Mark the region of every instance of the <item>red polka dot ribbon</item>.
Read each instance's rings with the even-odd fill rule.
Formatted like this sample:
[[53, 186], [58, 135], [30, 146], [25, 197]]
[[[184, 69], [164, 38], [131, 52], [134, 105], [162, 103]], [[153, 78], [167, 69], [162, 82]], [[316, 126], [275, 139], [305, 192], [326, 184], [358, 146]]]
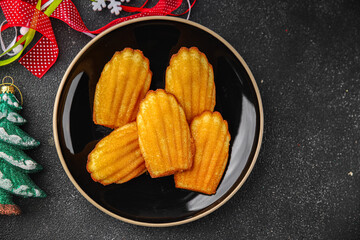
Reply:
[[[18, 61], [37, 77], [42, 77], [56, 61], [58, 54], [58, 48], [49, 17], [29, 3], [18, 0], [0, 0], [0, 5], [7, 20], [9, 25], [12, 26], [28, 27], [42, 34], [43, 36], [33, 48]], [[28, 1], [31, 2], [37, 3], [34, 1]]]
[[[37, 0], [0, 0], [0, 5], [7, 20], [9, 26], [26, 27], [33, 29], [43, 35], [33, 48], [28, 51], [19, 61], [24, 67], [28, 69], [31, 73], [40, 78], [47, 72], [56, 61], [59, 53], [57, 43], [54, 35], [49, 17], [35, 7], [38, 2]], [[156, 5], [151, 8], [144, 8], [147, 1], [140, 7], [121, 6], [124, 11], [137, 13], [133, 15], [116, 19], [99, 29], [91, 31], [86, 27], [79, 14], [75, 6], [71, 0], [62, 0], [61, 2], [52, 13], [50, 17], [56, 18], [64, 22], [77, 31], [85, 33], [97, 34], [119, 23], [132, 19], [145, 16], [168, 15], [173, 15], [178, 16], [172, 13], [179, 8], [184, 0], [159, 0]], [[192, 7], [197, 0], [194, 0], [191, 6]], [[42, 1], [43, 5], [48, 1]]]

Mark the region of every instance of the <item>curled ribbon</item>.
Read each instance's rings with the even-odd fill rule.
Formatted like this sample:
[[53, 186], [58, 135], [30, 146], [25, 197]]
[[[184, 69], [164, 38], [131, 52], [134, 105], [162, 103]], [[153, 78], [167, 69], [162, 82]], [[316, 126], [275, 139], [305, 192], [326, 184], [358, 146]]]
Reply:
[[[8, 22], [7, 26], [0, 28], [0, 32], [9, 27], [26, 27], [31, 30], [27, 33], [10, 48], [0, 55], [1, 56], [9, 52], [20, 44], [24, 43], [24, 49], [14, 56], [8, 59], [0, 61], [0, 66], [6, 65], [14, 61], [19, 58], [23, 51], [33, 39], [36, 31], [43, 35], [40, 39], [19, 61], [24, 67], [28, 69], [31, 73], [40, 78], [47, 72], [56, 61], [59, 53], [58, 46], [51, 25], [50, 17], [56, 18], [64, 22], [75, 30], [86, 34], [93, 37], [93, 34], [97, 34], [117, 24], [128, 20], [146, 16], [172, 15], [177, 16], [188, 13], [197, 0], [194, 0], [192, 4], [188, 1], [189, 9], [181, 14], [173, 14], [182, 4], [183, 0], [159, 0], [156, 5], [151, 8], [145, 8], [147, 1], [140, 7], [122, 6], [123, 10], [128, 12], [137, 13], [133, 15], [116, 19], [104, 26], [96, 30], [90, 31], [86, 26], [82, 20], [79, 13], [71, 0], [46, 0], [42, 2], [41, 0], [0, 0], [0, 6]], [[45, 8], [45, 11], [41, 11]]]

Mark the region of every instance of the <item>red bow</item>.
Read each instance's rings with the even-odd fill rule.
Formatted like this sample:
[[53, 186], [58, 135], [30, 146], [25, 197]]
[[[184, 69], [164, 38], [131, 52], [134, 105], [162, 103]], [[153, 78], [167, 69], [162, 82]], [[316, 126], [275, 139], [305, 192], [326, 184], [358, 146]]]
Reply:
[[[35, 7], [37, 3], [37, 0], [0, 0], [0, 5], [8, 22], [8, 26], [27, 27], [35, 30], [43, 35], [33, 48], [18, 61], [33, 74], [40, 78], [47, 72], [56, 61], [58, 56], [59, 51], [56, 40], [54, 35], [49, 17]], [[122, 6], [122, 10], [129, 12], [137, 12], [139, 13], [129, 16], [116, 19], [103, 27], [93, 31], [91, 31], [86, 27], [79, 14], [75, 6], [71, 0], [63, 0], [51, 15], [50, 17], [56, 18], [64, 22], [74, 29], [74, 30], [86, 33], [98, 34], [112, 26], [130, 19], [147, 16], [166, 15], [175, 15], [172, 13], [181, 6], [183, 0], [159, 0], [157, 4], [151, 8], [144, 8], [147, 1], [140, 8], [126, 6]], [[191, 6], [192, 7], [196, 0], [194, 0]], [[47, 3], [47, 0], [42, 2]]]

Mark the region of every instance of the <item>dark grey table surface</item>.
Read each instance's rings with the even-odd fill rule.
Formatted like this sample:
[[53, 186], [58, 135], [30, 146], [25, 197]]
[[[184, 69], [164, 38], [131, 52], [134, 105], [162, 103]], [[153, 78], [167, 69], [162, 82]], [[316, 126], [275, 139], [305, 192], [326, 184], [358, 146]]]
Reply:
[[[17, 62], [0, 68], [0, 78], [6, 75], [13, 76], [24, 97], [24, 108], [21, 114], [29, 121], [23, 129], [42, 143], [40, 147], [27, 152], [32, 158], [43, 166], [44, 170], [36, 174], [31, 174], [32, 179], [49, 195], [44, 199], [14, 199], [23, 210], [23, 215], [14, 217], [0, 216], [0, 239], [227, 239], [360, 239], [360, 108], [360, 0], [328, 1], [302, 1], [253, 0], [199, 1], [194, 6], [190, 19], [213, 30], [229, 41], [245, 60], [254, 74], [262, 96], [265, 118], [264, 139], [258, 160], [248, 180], [230, 201], [208, 216], [186, 225], [167, 228], [149, 228], [131, 225], [112, 218], [91, 205], [74, 187], [63, 170], [55, 149], [52, 128], [52, 115], [55, 96], [63, 74], [74, 57], [91, 38], [77, 32], [58, 20], [51, 20], [60, 50], [58, 61], [41, 80], [35, 77]], [[97, 28], [116, 18], [107, 11], [93, 13], [89, 1], [74, 1], [84, 21], [91, 30]], [[137, 5], [139, 1], [133, 0], [132, 4]], [[5, 19], [0, 13], [0, 20]]]

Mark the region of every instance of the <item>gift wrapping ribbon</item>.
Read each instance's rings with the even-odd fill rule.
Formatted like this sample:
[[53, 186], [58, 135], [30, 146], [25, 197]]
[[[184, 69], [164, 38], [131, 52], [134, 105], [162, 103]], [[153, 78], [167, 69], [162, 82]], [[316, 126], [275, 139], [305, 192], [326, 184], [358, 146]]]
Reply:
[[26, 27], [30, 30], [23, 36], [11, 47], [1, 54], [0, 57], [5, 55], [20, 44], [24, 44], [23, 50], [6, 60], [0, 60], [0, 66], [6, 65], [14, 61], [20, 57], [24, 50], [30, 43], [34, 37], [35, 33], [38, 32], [42, 34], [40, 40], [18, 61], [34, 75], [40, 78], [47, 72], [56, 61], [59, 53], [59, 50], [51, 24], [50, 17], [56, 18], [64, 22], [75, 30], [86, 34], [93, 37], [93, 34], [98, 34], [114, 25], [128, 20], [146, 16], [154, 16], [167, 15], [178, 16], [189, 12], [197, 0], [194, 0], [191, 5], [187, 0], [189, 7], [185, 12], [178, 14], [173, 14], [182, 4], [183, 0], [160, 0], [151, 8], [145, 8], [147, 1], [140, 7], [121, 6], [125, 12], [137, 13], [126, 17], [117, 18], [101, 28], [91, 31], [87, 28], [75, 6], [71, 0], [46, 0], [42, 1], [32, 0], [0, 0], [0, 5], [7, 21], [6, 25], [0, 27], [0, 32], [10, 27]]

